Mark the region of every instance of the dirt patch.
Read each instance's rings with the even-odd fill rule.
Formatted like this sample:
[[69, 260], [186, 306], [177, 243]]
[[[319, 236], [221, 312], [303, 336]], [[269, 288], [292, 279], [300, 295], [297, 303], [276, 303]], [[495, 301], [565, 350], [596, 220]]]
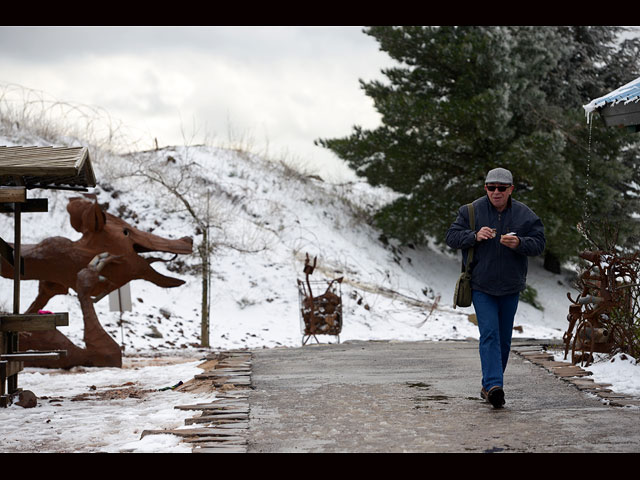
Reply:
[[130, 357], [123, 357], [123, 362], [122, 369], [133, 369], [151, 366], [173, 365], [176, 364], [185, 363], [198, 360], [202, 358], [201, 356], [155, 356], [149, 357], [134, 356]]
[[132, 382], [127, 382], [121, 386], [114, 388], [109, 388], [108, 390], [98, 391], [95, 386], [90, 387], [91, 391], [71, 397], [71, 401], [104, 400], [118, 400], [131, 398], [140, 399], [144, 398], [149, 394], [157, 391], [157, 389], [143, 389], [138, 387]]
[[[193, 378], [184, 383], [176, 388], [175, 391], [194, 393], [212, 393], [220, 390], [220, 388], [215, 388], [213, 383], [210, 380]], [[210, 359], [197, 366], [206, 372], [215, 369], [219, 362], [219, 359]]]
[[[112, 385], [106, 386], [107, 390], [99, 390], [94, 386], [89, 387], [92, 391], [71, 397], [70, 401], [101, 400], [115, 400], [131, 398], [138, 399], [142, 399], [151, 393], [157, 392], [157, 389], [142, 389], [133, 382], [127, 382], [121, 385]], [[156, 356], [152, 357], [127, 357], [123, 358], [123, 369], [136, 369], [151, 366], [156, 366], [171, 365], [189, 362], [197, 360], [197, 358], [186, 356]], [[208, 393], [216, 390], [214, 389], [210, 382], [194, 378], [170, 389], [177, 391], [195, 393]], [[215, 368], [219, 360], [208, 360], [197, 366], [205, 371]]]

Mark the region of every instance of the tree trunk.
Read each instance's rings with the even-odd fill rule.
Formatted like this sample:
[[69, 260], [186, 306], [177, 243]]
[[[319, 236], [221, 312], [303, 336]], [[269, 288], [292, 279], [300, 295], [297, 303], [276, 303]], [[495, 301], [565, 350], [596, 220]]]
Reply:
[[203, 242], [199, 249], [202, 262], [202, 293], [201, 316], [201, 345], [204, 347], [210, 347], [209, 336], [209, 304], [208, 300], [209, 274], [209, 256], [208, 233], [205, 229], [203, 233]]

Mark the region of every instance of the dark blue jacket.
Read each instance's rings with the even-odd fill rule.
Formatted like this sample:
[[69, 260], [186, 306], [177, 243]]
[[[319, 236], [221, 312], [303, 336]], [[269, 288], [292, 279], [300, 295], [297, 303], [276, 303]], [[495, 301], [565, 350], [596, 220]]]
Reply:
[[[522, 291], [525, 287], [528, 264], [528, 256], [538, 256], [544, 251], [545, 245], [544, 227], [538, 216], [524, 204], [510, 198], [507, 206], [502, 212], [498, 212], [486, 196], [473, 201], [475, 216], [475, 232], [470, 229], [468, 210], [466, 205], [460, 207], [456, 221], [451, 226], [446, 235], [446, 242], [450, 247], [463, 250], [463, 263], [466, 264], [468, 248], [475, 247], [471, 265], [472, 272], [471, 283], [472, 289], [493, 295], [506, 295]], [[514, 231], [521, 241], [514, 250], [499, 243], [500, 236]], [[484, 226], [497, 229], [496, 238], [476, 242], [474, 234]]]

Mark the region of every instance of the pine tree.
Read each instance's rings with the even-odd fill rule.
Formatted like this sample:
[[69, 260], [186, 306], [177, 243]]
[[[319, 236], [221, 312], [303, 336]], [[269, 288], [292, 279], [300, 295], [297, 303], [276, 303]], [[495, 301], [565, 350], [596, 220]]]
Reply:
[[383, 71], [389, 82], [360, 82], [382, 117], [382, 126], [370, 131], [356, 126], [350, 136], [338, 139], [319, 139], [316, 143], [332, 150], [373, 185], [386, 185], [402, 195], [376, 213], [375, 223], [387, 234], [404, 242], [422, 243], [429, 237], [441, 241], [459, 206], [483, 195], [485, 172], [500, 165], [512, 170], [517, 186], [513, 196], [529, 205], [544, 221], [547, 238], [547, 255], [562, 260], [576, 253], [583, 239], [575, 225], [584, 219], [586, 205], [589, 219], [612, 218], [624, 224], [626, 238], [638, 233], [640, 226], [632, 214], [639, 210], [634, 182], [639, 166], [638, 137], [594, 123], [589, 154], [589, 132], [582, 105], [639, 76], [637, 40], [616, 47], [617, 29], [612, 27], [492, 27], [488, 26], [430, 27], [413, 26], [399, 27], [374, 26], [365, 29], [398, 64]]

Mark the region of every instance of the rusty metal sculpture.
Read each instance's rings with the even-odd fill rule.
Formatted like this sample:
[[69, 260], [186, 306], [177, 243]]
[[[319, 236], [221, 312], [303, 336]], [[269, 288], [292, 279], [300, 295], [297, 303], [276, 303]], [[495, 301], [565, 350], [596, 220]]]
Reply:
[[612, 353], [633, 349], [637, 338], [634, 332], [640, 307], [638, 286], [640, 267], [640, 259], [638, 254], [625, 256], [611, 251], [584, 251], [579, 257], [591, 264], [579, 275], [578, 287], [582, 290], [576, 299], [572, 299], [569, 293], [567, 295], [571, 303], [568, 316], [569, 326], [563, 337], [566, 360], [570, 348], [572, 353], [571, 363], [590, 364], [593, 360], [593, 352]]
[[[326, 282], [311, 282], [308, 277], [314, 272], [317, 262], [317, 257], [314, 258], [313, 265], [310, 264], [309, 256], [307, 253], [303, 272], [306, 278], [304, 282], [297, 279], [301, 315], [302, 319], [301, 326], [303, 337], [302, 342], [304, 346], [312, 336], [317, 341], [316, 335], [320, 334], [338, 336], [338, 342], [342, 327], [342, 299], [340, 286], [344, 278], [342, 277]], [[312, 283], [319, 285], [323, 283], [328, 285], [324, 293], [314, 297], [311, 287]]]
[[[87, 366], [109, 366], [120, 367], [122, 363], [122, 353], [118, 345], [101, 326], [92, 303], [132, 280], [143, 279], [165, 288], [177, 287], [183, 284], [183, 280], [165, 276], [152, 269], [151, 263], [164, 260], [160, 258], [142, 257], [139, 253], [152, 252], [165, 252], [177, 254], [188, 254], [192, 252], [192, 238], [186, 237], [176, 240], [167, 239], [139, 230], [126, 222], [102, 210], [95, 200], [78, 197], [70, 199], [67, 207], [72, 227], [83, 235], [77, 242], [63, 237], [49, 237], [37, 244], [22, 246], [22, 256], [24, 260], [24, 273], [22, 280], [39, 280], [38, 294], [26, 313], [36, 313], [43, 308], [54, 295], [65, 294], [71, 289], [77, 292], [83, 315], [85, 348], [78, 347], [59, 331], [35, 332], [19, 337], [22, 350], [67, 350], [66, 357], [47, 363], [33, 363], [38, 366], [65, 368], [82, 365]], [[13, 278], [13, 267], [2, 259], [1, 271], [2, 277]]]

